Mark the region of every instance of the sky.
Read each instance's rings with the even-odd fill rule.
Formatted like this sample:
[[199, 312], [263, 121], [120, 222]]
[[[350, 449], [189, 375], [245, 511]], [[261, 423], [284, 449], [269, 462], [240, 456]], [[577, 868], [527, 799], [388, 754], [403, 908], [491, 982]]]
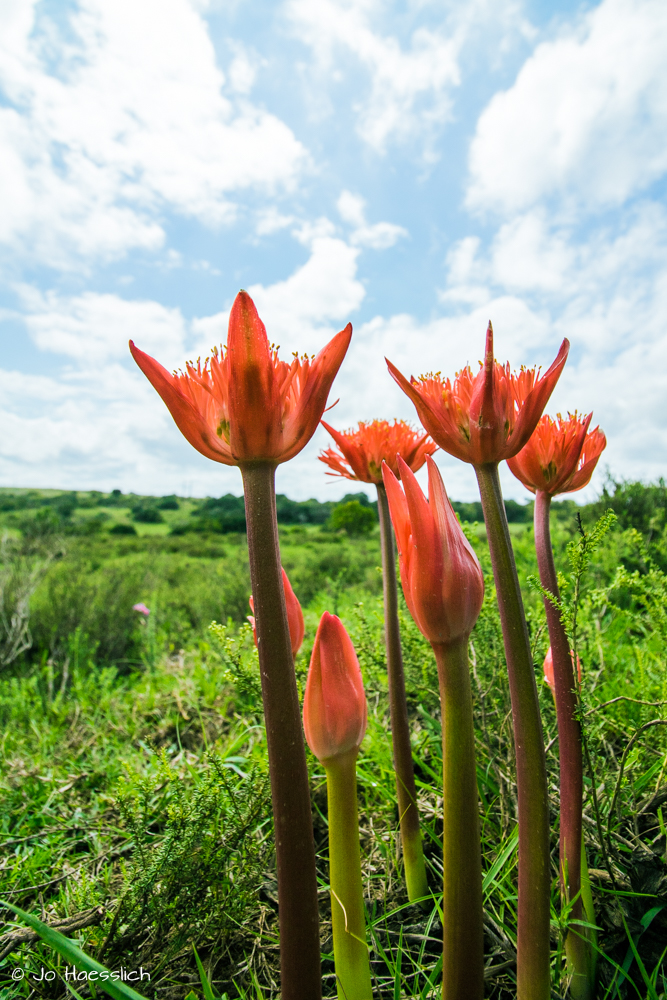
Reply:
[[[188, 445], [127, 351], [129, 338], [171, 370], [225, 342], [229, 309], [239, 288], [248, 289], [281, 355], [317, 351], [350, 320], [354, 328], [351, 347], [332, 389], [328, 421], [341, 430], [373, 418], [417, 420], [414, 407], [386, 373], [385, 355], [407, 375], [437, 370], [448, 376], [469, 362], [476, 371], [489, 318], [494, 325], [496, 357], [513, 365], [550, 365], [564, 336], [571, 340], [570, 358], [546, 412], [592, 411], [609, 443], [583, 501], [598, 494], [605, 477], [654, 480], [667, 472], [667, 4], [662, 0], [608, 0], [585, 4], [528, 0], [111, 0], [3, 0], [0, 20], [0, 485], [201, 496], [242, 492], [239, 471], [205, 459]], [[277, 489], [296, 499], [337, 499], [357, 485], [327, 477], [316, 454], [330, 442], [321, 427], [301, 455], [278, 469]], [[476, 489], [471, 467], [437, 453], [451, 498], [474, 500]], [[528, 500], [527, 491], [505, 470], [505, 495]]]

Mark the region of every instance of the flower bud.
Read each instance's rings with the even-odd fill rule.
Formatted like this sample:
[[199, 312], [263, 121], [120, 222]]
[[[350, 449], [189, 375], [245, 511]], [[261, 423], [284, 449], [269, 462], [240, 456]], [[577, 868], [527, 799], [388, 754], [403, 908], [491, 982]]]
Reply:
[[315, 639], [306, 686], [303, 708], [303, 723], [307, 742], [314, 755], [323, 762], [358, 749], [365, 733], [367, 718], [367, 705], [359, 663], [352, 642], [339, 618], [325, 611], [321, 619]]
[[383, 470], [391, 517], [397, 541], [402, 585], [410, 613], [424, 636], [432, 643], [449, 643], [469, 635], [481, 610], [484, 592], [483, 574], [476, 556], [461, 528], [447, 496], [439, 471], [432, 459], [428, 457], [429, 498], [425, 497], [415, 477], [405, 463], [398, 459], [403, 488], [386, 465]]
[[[295, 658], [303, 642], [305, 630], [303, 614], [300, 604], [292, 588], [286, 572], [283, 567], [282, 575], [288, 623], [293, 657]], [[254, 616], [247, 616], [252, 626], [256, 645], [257, 643], [256, 623]], [[254, 613], [254, 602], [251, 594], [249, 602], [251, 609]]]
[[[554, 670], [552, 650], [550, 645], [544, 660], [543, 668], [544, 674], [544, 679], [550, 688], [555, 698], [555, 687]], [[579, 684], [581, 684], [582, 676], [581, 662], [579, 656], [577, 656], [577, 667]], [[570, 655], [573, 662], [574, 658], [571, 650]]]

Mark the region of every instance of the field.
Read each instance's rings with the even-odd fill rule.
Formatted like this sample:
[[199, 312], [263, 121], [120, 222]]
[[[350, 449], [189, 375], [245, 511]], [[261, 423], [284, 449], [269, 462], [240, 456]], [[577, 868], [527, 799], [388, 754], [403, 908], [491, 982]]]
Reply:
[[[231, 498], [207, 501], [3, 489], [0, 493], [1, 562], [0, 709], [2, 740], [0, 787], [0, 897], [43, 918], [109, 967], [150, 973], [137, 987], [145, 996], [177, 1000], [202, 991], [193, 945], [218, 996], [277, 998], [276, 890], [267, 771], [256, 655], [247, 616], [250, 589], [241, 504]], [[599, 934], [599, 998], [664, 998], [667, 994], [667, 490], [663, 485], [611, 484], [596, 504], [555, 503], [552, 530], [564, 595], [577, 611], [577, 646], [582, 664], [582, 707], [588, 754], [584, 827]], [[372, 964], [377, 998], [437, 997], [441, 935], [437, 904], [441, 848], [441, 739], [437, 676], [432, 653], [403, 606], [401, 622], [414, 752], [433, 906], [424, 910], [407, 904], [402, 876], [386, 692], [379, 541], [373, 506], [357, 495], [337, 505], [280, 501], [283, 564], [304, 609], [307, 635], [295, 669], [302, 692], [316, 626], [324, 609], [340, 615], [356, 644], [367, 692], [370, 722], [359, 760], [361, 841]], [[471, 641], [484, 863], [487, 996], [513, 997], [516, 918], [516, 803], [511, 722], [504, 657], [485, 533], [475, 504], [457, 508], [487, 578], [485, 604]], [[558, 762], [554, 705], [541, 668], [548, 644], [542, 600], [537, 588], [530, 507], [515, 505], [508, 510], [527, 612], [547, 745], [553, 825], [553, 997], [564, 996], [562, 941], [568, 915], [560, 913], [557, 879]], [[41, 969], [64, 971], [64, 961], [11, 919], [0, 938], [1, 997], [66, 996], [64, 981], [43, 979]], [[325, 995], [335, 996], [329, 919], [326, 797], [322, 769], [309, 755], [320, 882]], [[590, 556], [581, 579], [574, 574], [567, 550], [589, 544], [598, 518], [610, 507], [618, 518]], [[132, 607], [140, 601], [151, 610], [147, 618]]]

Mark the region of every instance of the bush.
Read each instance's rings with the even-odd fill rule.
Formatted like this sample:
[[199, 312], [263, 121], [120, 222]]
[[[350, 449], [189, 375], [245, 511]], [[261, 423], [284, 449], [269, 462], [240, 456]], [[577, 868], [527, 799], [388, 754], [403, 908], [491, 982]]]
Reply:
[[371, 508], [363, 505], [357, 499], [336, 506], [331, 514], [330, 525], [333, 530], [343, 530], [348, 534], [353, 536], [365, 534], [373, 530], [376, 523], [376, 516]]
[[155, 505], [151, 504], [140, 503], [132, 509], [132, 519], [141, 523], [162, 523], [164, 519], [159, 509]]
[[113, 535], [137, 535], [136, 529], [133, 525], [125, 523], [118, 523], [109, 528], [109, 533]]
[[157, 507], [162, 510], [178, 510], [180, 507], [177, 497], [174, 495], [169, 495], [161, 498], [157, 503]]

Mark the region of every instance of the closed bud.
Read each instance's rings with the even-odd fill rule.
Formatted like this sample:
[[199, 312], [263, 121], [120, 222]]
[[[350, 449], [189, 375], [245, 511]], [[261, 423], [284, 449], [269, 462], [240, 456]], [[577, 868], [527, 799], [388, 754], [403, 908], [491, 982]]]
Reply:
[[[283, 567], [282, 575], [288, 623], [293, 657], [295, 658], [303, 642], [305, 630], [304, 619], [300, 604], [292, 588], [286, 572]], [[256, 622], [254, 616], [247, 616], [253, 630], [256, 645], [257, 643]], [[252, 595], [248, 601], [254, 613], [254, 603]]]
[[484, 593], [483, 575], [476, 555], [461, 529], [446, 493], [439, 471], [432, 459], [428, 456], [429, 497], [425, 497], [413, 473], [399, 458], [402, 486], [386, 465], [383, 471], [391, 517], [397, 541], [402, 585], [410, 613], [424, 636], [432, 643], [449, 643], [470, 635], [480, 611]]
[[367, 718], [367, 705], [359, 663], [351, 640], [339, 618], [325, 611], [321, 619], [315, 639], [306, 686], [303, 709], [304, 727], [307, 743], [314, 754], [322, 763], [358, 749], [365, 734]]

